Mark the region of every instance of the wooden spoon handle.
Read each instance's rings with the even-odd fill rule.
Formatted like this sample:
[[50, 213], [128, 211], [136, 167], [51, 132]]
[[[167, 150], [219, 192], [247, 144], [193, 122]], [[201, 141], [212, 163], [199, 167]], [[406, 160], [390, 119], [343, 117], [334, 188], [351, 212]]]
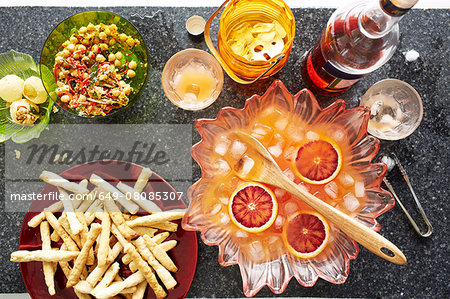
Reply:
[[402, 252], [391, 242], [376, 232], [339, 210], [329, 205], [313, 195], [301, 189], [293, 182], [283, 175], [283, 179], [277, 178], [273, 185], [277, 186], [287, 191], [305, 202], [350, 237], [369, 250], [379, 256], [393, 263], [402, 265], [406, 263], [406, 258]]

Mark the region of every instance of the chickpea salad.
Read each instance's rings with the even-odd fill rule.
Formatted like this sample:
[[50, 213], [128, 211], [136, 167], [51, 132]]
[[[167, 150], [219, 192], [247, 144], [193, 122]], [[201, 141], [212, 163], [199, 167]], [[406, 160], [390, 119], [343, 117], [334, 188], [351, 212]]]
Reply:
[[131, 81], [136, 75], [138, 62], [133, 49], [141, 45], [139, 40], [120, 32], [115, 24], [108, 25], [102, 24], [94, 25], [90, 23], [87, 27], [81, 27], [61, 45], [55, 58], [54, 73], [55, 81], [58, 86], [56, 91], [61, 101], [68, 107], [77, 111], [79, 116], [104, 116], [113, 110], [127, 105], [129, 101], [129, 95], [134, 91], [130, 85]]

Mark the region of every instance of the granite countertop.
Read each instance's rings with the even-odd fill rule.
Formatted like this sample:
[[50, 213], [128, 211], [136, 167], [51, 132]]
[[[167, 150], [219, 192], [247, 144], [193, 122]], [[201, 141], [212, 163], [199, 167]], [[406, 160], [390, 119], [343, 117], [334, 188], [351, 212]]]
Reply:
[[[448, 154], [450, 150], [449, 133], [449, 50], [450, 46], [447, 21], [450, 14], [448, 10], [417, 10], [410, 11], [401, 22], [401, 43], [391, 60], [384, 66], [359, 82], [348, 92], [339, 97], [344, 99], [348, 107], [355, 107], [366, 90], [377, 81], [386, 78], [397, 78], [410, 83], [422, 97], [424, 108], [423, 121], [414, 134], [400, 141], [381, 141], [381, 152], [395, 152], [407, 170], [409, 176], [435, 230], [430, 238], [421, 238], [415, 233], [401, 209], [397, 206], [378, 218], [382, 227], [381, 233], [401, 249], [409, 260], [406, 266], [394, 265], [361, 248], [358, 259], [350, 262], [350, 275], [343, 285], [335, 285], [319, 279], [314, 287], [304, 288], [292, 279], [282, 296], [291, 297], [443, 298], [449, 298], [449, 236], [447, 232], [449, 171]], [[143, 36], [153, 60], [147, 88], [138, 102], [126, 112], [116, 117], [90, 123], [146, 123], [193, 124], [195, 119], [216, 117], [218, 111], [224, 106], [243, 107], [245, 99], [256, 93], [261, 95], [275, 78], [281, 79], [292, 94], [306, 87], [301, 79], [301, 56], [313, 45], [333, 10], [329, 9], [292, 9], [296, 19], [296, 35], [292, 52], [283, 70], [273, 78], [259, 84], [244, 87], [235, 83], [226, 76], [223, 90], [218, 100], [207, 109], [197, 112], [188, 112], [177, 108], [166, 99], [160, 84], [160, 76], [165, 63], [174, 53], [190, 47], [208, 50], [204, 42], [191, 39], [184, 28], [184, 21], [194, 13], [207, 18], [215, 8], [166, 8], [144, 7], [122, 8], [102, 8], [130, 19]], [[12, 8], [0, 7], [0, 53], [12, 49], [32, 55], [39, 62], [40, 51], [48, 35], [57, 24], [72, 14], [87, 10], [82, 8], [24, 7]], [[217, 262], [218, 247], [208, 247], [199, 240], [198, 263], [196, 273], [187, 297], [243, 297], [242, 284], [238, 266], [222, 267]], [[5, 212], [2, 204], [0, 222], [0, 261], [2, 265], [3, 278], [0, 282], [0, 293], [26, 292], [17, 264], [9, 262], [9, 253], [17, 249], [20, 229], [24, 213]], [[61, 111], [52, 116], [51, 123], [82, 123], [86, 121]], [[407, 202], [412, 199], [399, 176], [393, 176], [392, 181], [400, 197]], [[407, 63], [402, 52], [413, 49], [421, 54], [417, 61]], [[5, 145], [1, 144], [1, 187], [5, 185]], [[337, 98], [318, 97], [321, 106], [325, 107]], [[268, 297], [275, 296], [266, 286], [256, 295]], [[194, 162], [193, 181], [200, 177], [200, 168]], [[194, 132], [192, 143], [199, 141], [199, 135]], [[0, 198], [3, 204], [5, 200], [3, 191]], [[212, 30], [217, 33], [217, 23]]]

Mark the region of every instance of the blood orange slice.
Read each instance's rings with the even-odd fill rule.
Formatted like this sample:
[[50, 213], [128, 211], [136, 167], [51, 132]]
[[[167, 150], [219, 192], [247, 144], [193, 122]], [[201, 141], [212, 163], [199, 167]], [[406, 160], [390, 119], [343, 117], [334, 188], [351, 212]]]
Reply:
[[310, 141], [302, 145], [298, 150], [296, 158], [294, 162], [295, 165], [294, 170], [299, 177], [306, 182], [312, 184], [326, 184], [335, 178], [338, 174], [342, 165], [342, 157], [340, 149], [334, 142], [326, 140], [313, 140], [315, 141]]
[[296, 256], [303, 258], [311, 258], [319, 254], [325, 247], [329, 238], [329, 226], [327, 222], [320, 214], [313, 212], [301, 212], [301, 211], [294, 214], [289, 218], [284, 226], [282, 235], [284, 243], [289, 251]]
[[228, 207], [230, 217], [237, 226], [243, 230], [254, 233], [264, 231], [272, 225], [277, 215], [278, 206], [275, 196], [271, 190], [261, 184], [253, 182], [249, 182], [238, 187], [231, 196]]

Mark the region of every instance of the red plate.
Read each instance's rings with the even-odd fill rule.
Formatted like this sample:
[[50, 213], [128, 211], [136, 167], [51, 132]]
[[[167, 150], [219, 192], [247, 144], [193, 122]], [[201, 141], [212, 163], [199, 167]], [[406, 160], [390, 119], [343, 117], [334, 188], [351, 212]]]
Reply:
[[[176, 287], [168, 292], [168, 298], [184, 298], [189, 290], [195, 272], [197, 261], [197, 238], [195, 232], [185, 231], [181, 228], [180, 221], [178, 221], [179, 227], [178, 231], [171, 234], [168, 239], [178, 240], [177, 246], [168, 252], [179, 270], [172, 274], [178, 283]], [[141, 171], [142, 167], [129, 162], [107, 161], [95, 161], [75, 166], [59, 174], [68, 180], [77, 182], [88, 178], [94, 172], [109, 182], [122, 182], [133, 186]], [[20, 263], [21, 273], [26, 287], [31, 297], [35, 299], [42, 298], [50, 298], [44, 278], [41, 262]], [[46, 201], [34, 201], [31, 205], [29, 211], [26, 215], [22, 226], [19, 243], [19, 250], [36, 250], [41, 249], [40, 227], [30, 228], [27, 224], [30, 219], [38, 213], [33, 211], [39, 211], [55, 202], [48, 200]], [[55, 285], [56, 295], [50, 297], [63, 299], [72, 298], [77, 298], [72, 288], [65, 287], [67, 281], [59, 266], [55, 276]], [[177, 192], [164, 179], [154, 173], [151, 177], [144, 191], [148, 194], [150, 192]], [[187, 208], [182, 200], [160, 200], [155, 202], [163, 210]], [[45, 194], [58, 191], [54, 186], [46, 185], [40, 193]], [[145, 298], [156, 298], [148, 286]], [[93, 186], [89, 185], [90, 191]]]

